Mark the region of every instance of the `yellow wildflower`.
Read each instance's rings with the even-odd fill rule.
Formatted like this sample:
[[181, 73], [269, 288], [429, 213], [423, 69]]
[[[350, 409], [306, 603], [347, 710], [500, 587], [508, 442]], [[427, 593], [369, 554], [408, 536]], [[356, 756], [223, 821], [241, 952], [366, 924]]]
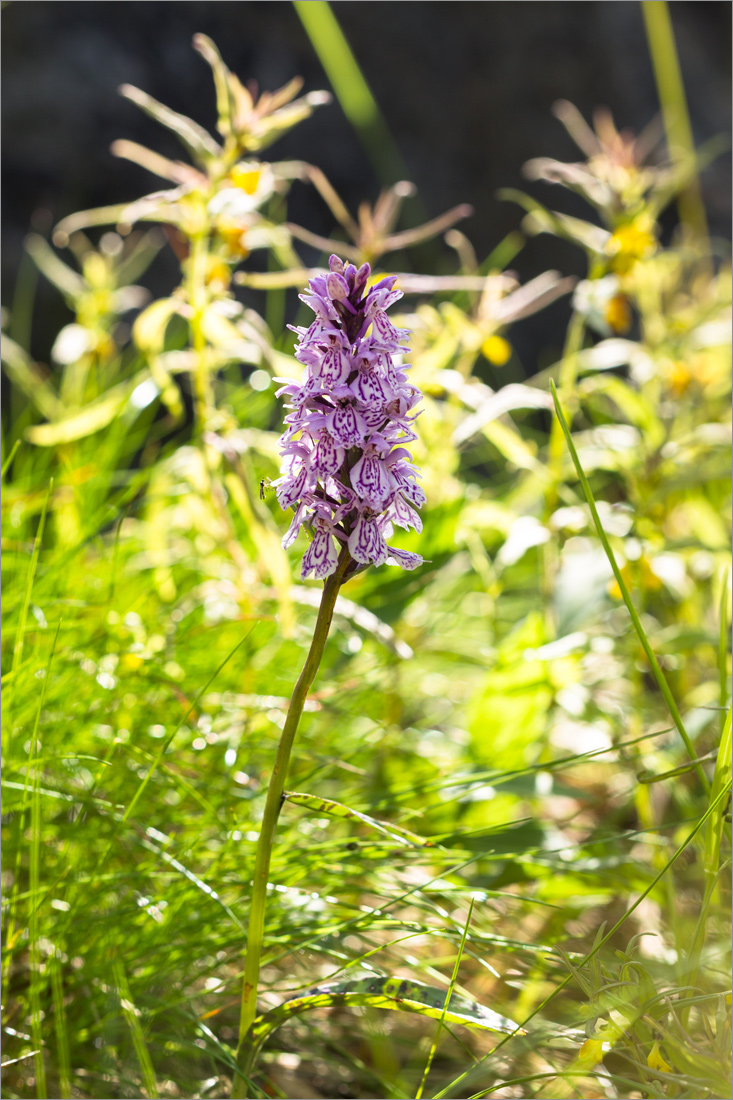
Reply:
[[245, 243], [246, 238], [245, 231], [242, 226], [231, 223], [225, 223], [219, 225], [217, 229], [218, 234], [226, 246], [227, 250], [238, 259], [246, 258], [249, 254], [249, 250]]
[[650, 255], [656, 250], [657, 242], [653, 232], [634, 221], [618, 227], [606, 244], [606, 252], [611, 258], [611, 269], [620, 274], [627, 274], [637, 261]]
[[230, 173], [230, 178], [235, 187], [242, 189], [247, 195], [253, 195], [256, 191], [260, 181], [261, 173], [261, 168], [245, 164], [235, 166]]
[[588, 1038], [581, 1046], [578, 1055], [578, 1059], [591, 1066], [598, 1064], [603, 1058], [603, 1041], [599, 1039]]
[[672, 1068], [661, 1055], [658, 1042], [654, 1042], [647, 1058], [647, 1063], [650, 1068], [659, 1070], [666, 1073], [670, 1073]]
[[507, 340], [495, 334], [486, 338], [481, 345], [481, 351], [485, 358], [494, 365], [500, 367], [506, 364], [511, 356], [512, 351], [511, 346]]
[[619, 294], [611, 298], [606, 307], [605, 319], [614, 333], [624, 333], [628, 331], [631, 325], [631, 312], [628, 301], [624, 295]]

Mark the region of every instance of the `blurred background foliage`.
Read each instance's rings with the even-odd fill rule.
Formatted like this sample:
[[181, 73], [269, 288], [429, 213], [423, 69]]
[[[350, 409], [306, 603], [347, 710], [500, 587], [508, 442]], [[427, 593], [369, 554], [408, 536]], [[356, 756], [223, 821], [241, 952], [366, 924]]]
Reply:
[[[11, 209], [33, 226], [12, 272], [3, 344], [4, 1030], [5, 1096], [228, 1096], [254, 843], [279, 729], [312, 629], [320, 586], [293, 582], [299, 551], [280, 548], [285, 521], [266, 485], [277, 473], [282, 412], [272, 379], [296, 371], [287, 324], [307, 320], [295, 293], [332, 250], [399, 276], [403, 323], [412, 330], [412, 378], [426, 393], [416, 453], [428, 498], [424, 532], [403, 542], [428, 560], [416, 574], [368, 570], [346, 588], [295, 756], [273, 864], [262, 1009], [327, 980], [407, 978], [475, 1000], [527, 1029], [501, 1037], [438, 1020], [325, 1001], [290, 1020], [266, 1042], [256, 1081], [262, 1096], [725, 1097], [730, 1075], [729, 762], [730, 304], [727, 204], [718, 193], [728, 165], [713, 142], [694, 157], [664, 4], [523, 5], [536, 19], [531, 35], [505, 4], [413, 6], [374, 5], [265, 5], [67, 5], [59, 58], [85, 57], [97, 84], [40, 71], [55, 5], [10, 5], [2, 20], [17, 49], [5, 77], [10, 126]], [[729, 14], [728, 5], [673, 5], [693, 127], [712, 140], [724, 124], [727, 60], [695, 70], [695, 59]], [[19, 133], [26, 85], [47, 102], [74, 85], [95, 159], [45, 141], [54, 114], [36, 117], [35, 144]], [[522, 58], [518, 101], [503, 61], [488, 79], [472, 55], [459, 103], [449, 73], [478, 29], [498, 56]], [[430, 97], [410, 108], [432, 140], [400, 123], [414, 93], [405, 78], [384, 87], [388, 59], [434, 61]], [[583, 486], [552, 405], [554, 381], [588, 485]], [[600, 66], [561, 67], [605, 30]], [[424, 42], [432, 26], [440, 45], [404, 51], [408, 31]], [[123, 116], [104, 89], [124, 79]], [[655, 69], [665, 118], [639, 138], [656, 113]], [[492, 135], [499, 115], [514, 134], [507, 146]], [[246, 14], [247, 46], [230, 34]], [[548, 39], [563, 49], [547, 69]], [[634, 96], [620, 84], [634, 64]]]

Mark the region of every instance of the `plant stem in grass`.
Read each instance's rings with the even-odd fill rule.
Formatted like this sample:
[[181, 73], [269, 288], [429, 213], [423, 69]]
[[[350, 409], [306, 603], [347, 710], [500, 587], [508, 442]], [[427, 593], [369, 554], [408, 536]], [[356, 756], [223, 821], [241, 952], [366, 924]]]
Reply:
[[[238, 1064], [243, 1071], [249, 1072], [246, 1036], [256, 1016], [259, 977], [263, 945], [268, 876], [275, 833], [282, 802], [292, 749], [307, 695], [319, 668], [329, 631], [337, 596], [352, 558], [345, 546], [341, 551], [336, 570], [325, 582], [312, 642], [304, 665], [293, 692], [285, 724], [283, 728], [269, 785], [265, 809], [256, 854], [244, 972], [238, 1048]], [[239, 1090], [245, 1085], [241, 1077], [234, 1081], [232, 1098], [244, 1096]]]
[[682, 225], [707, 245], [708, 241], [708, 227], [696, 163], [694, 143], [669, 7], [666, 2], [643, 0], [642, 9], [649, 48], [671, 157], [677, 161], [688, 159], [692, 167], [687, 183], [678, 195], [678, 206]]
[[[576, 406], [576, 388], [578, 369], [578, 355], [582, 348], [585, 331], [585, 321], [583, 315], [576, 311], [572, 315], [567, 331], [560, 368], [558, 387], [561, 399], [572, 413]], [[563, 431], [556, 417], [551, 424], [549, 447], [549, 463], [552, 476], [552, 483], [547, 495], [546, 509], [549, 515], [556, 506], [558, 498], [557, 488], [562, 479]]]
[[241, 574], [246, 568], [247, 560], [238, 539], [227, 505], [225, 494], [219, 477], [206, 446], [205, 437], [214, 409], [214, 394], [211, 377], [211, 364], [207, 355], [207, 341], [203, 326], [204, 315], [209, 305], [209, 294], [206, 281], [209, 240], [208, 233], [204, 230], [191, 237], [187, 276], [187, 289], [192, 312], [190, 320], [191, 342], [195, 355], [195, 363], [193, 376], [195, 407], [195, 434], [202, 453], [204, 472], [208, 482], [208, 494], [214, 509], [222, 523], [225, 533], [226, 547]]
[[203, 330], [203, 316], [207, 306], [206, 270], [208, 250], [208, 235], [204, 230], [191, 238], [188, 262], [188, 286], [189, 300], [192, 311], [190, 322], [192, 342], [196, 358], [194, 373], [194, 388], [196, 412], [196, 431], [200, 437], [206, 429], [212, 404], [212, 400], [209, 367], [206, 356], [206, 341]]
[[590, 510], [594, 525], [620, 590], [640, 642], [668, 709], [697, 773], [704, 791], [709, 794], [711, 790], [711, 784], [697, 758], [697, 754], [683, 723], [678, 707], [647, 637], [600, 519], [590, 485], [583, 470], [554, 382], [551, 379], [550, 384], [558, 420]]

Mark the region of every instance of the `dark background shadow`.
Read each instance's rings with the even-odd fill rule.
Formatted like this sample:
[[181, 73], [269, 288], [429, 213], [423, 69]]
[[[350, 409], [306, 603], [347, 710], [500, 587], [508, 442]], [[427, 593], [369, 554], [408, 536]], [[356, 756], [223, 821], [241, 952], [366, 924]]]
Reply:
[[[639, 2], [624, 2], [337, 2], [332, 5], [376, 98], [430, 217], [459, 202], [471, 202], [476, 212], [463, 226], [481, 260], [522, 219], [519, 209], [494, 197], [499, 187], [528, 187], [521, 174], [522, 163], [539, 154], [574, 160], [578, 152], [550, 109], [556, 98], [570, 98], [588, 117], [596, 105], [609, 105], [619, 125], [639, 132], [659, 110]], [[110, 156], [109, 145], [117, 137], [129, 138], [176, 156], [183, 155], [173, 138], [116, 93], [119, 83], [130, 82], [213, 129], [215, 120], [213, 88], [209, 68], [191, 48], [191, 35], [200, 30], [215, 39], [227, 63], [242, 78], [272, 91], [300, 73], [308, 91], [329, 85], [295, 10], [288, 2], [129, 2], [9, 3], [3, 12], [3, 302], [10, 306], [24, 237], [31, 224], [53, 223], [74, 210], [131, 199], [162, 184], [138, 167]], [[730, 3], [679, 1], [670, 5], [696, 143], [730, 132]], [[304, 158], [323, 168], [351, 209], [378, 194], [380, 184], [358, 139], [335, 100], [271, 148], [273, 159]], [[542, 237], [530, 241], [513, 265], [525, 279], [551, 266], [582, 275], [584, 256], [564, 243]], [[726, 154], [704, 173], [703, 190], [713, 235], [730, 237], [730, 160]], [[34, 317], [33, 354], [44, 359], [55, 333], [69, 318], [56, 292], [40, 279]], [[334, 227], [330, 212], [308, 186], [297, 183], [290, 194], [290, 219], [326, 234]], [[567, 310], [561, 304], [522, 326], [526, 356], [561, 340]], [[178, 270], [168, 249], [152, 269], [148, 282], [155, 292], [166, 293]], [[532, 184], [528, 188], [549, 204], [563, 205], [558, 188]], [[415, 251], [414, 268], [435, 264], [436, 253]], [[407, 223], [419, 215], [415, 204], [406, 210]], [[455, 266], [455, 257], [446, 251], [443, 262]]]

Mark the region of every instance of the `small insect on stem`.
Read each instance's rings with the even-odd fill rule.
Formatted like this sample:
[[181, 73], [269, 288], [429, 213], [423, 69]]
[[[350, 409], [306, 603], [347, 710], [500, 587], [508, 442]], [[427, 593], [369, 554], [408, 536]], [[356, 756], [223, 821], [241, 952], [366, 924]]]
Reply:
[[260, 481], [259, 492], [259, 497], [263, 502], [266, 498], [266, 491], [270, 485], [270, 478], [264, 478]]

